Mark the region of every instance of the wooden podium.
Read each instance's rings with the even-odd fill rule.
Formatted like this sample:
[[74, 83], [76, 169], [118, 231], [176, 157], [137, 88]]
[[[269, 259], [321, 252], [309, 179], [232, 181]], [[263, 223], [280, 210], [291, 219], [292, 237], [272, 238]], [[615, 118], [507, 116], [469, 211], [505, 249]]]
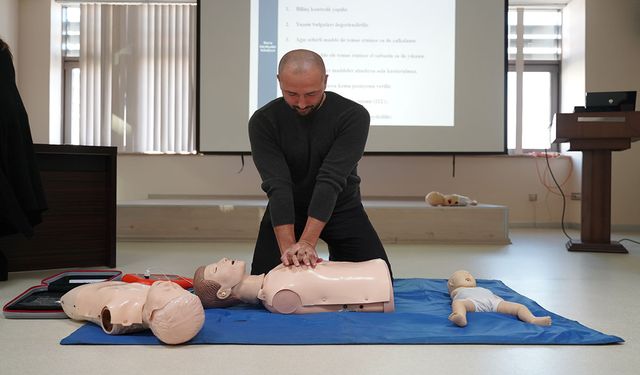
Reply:
[[553, 126], [552, 132], [555, 136], [554, 143], [570, 142], [570, 151], [579, 151], [583, 152], [582, 171], [581, 235], [581, 242], [568, 241], [567, 249], [571, 251], [628, 253], [624, 246], [615, 241], [610, 241], [611, 227], [611, 151], [619, 151], [631, 148], [631, 142], [640, 139], [640, 112], [580, 112], [568, 114], [557, 114]]

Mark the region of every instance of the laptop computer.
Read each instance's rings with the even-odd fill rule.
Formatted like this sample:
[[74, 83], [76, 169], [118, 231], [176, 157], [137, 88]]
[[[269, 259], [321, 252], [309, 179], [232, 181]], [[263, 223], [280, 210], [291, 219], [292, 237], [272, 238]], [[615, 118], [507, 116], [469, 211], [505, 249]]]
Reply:
[[588, 112], [600, 112], [623, 111], [635, 111], [636, 98], [637, 92], [635, 91], [621, 91], [617, 92], [588, 92], [586, 95], [586, 103], [585, 110]]

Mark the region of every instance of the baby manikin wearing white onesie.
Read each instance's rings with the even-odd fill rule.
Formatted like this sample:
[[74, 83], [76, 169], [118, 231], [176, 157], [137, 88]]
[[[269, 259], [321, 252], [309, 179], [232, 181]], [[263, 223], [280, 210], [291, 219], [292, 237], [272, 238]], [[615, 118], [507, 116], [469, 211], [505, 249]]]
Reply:
[[474, 304], [476, 312], [497, 312], [498, 304], [504, 300], [486, 288], [478, 287], [468, 287], [466, 288], [460, 288], [453, 298], [454, 301], [464, 299], [470, 300]]
[[519, 303], [507, 301], [496, 295], [488, 289], [477, 286], [476, 281], [472, 274], [464, 270], [458, 270], [452, 274], [447, 283], [447, 288], [452, 299], [452, 312], [449, 317], [452, 322], [458, 326], [463, 327], [467, 325], [467, 312], [495, 312], [517, 316], [521, 321], [542, 326], [549, 326], [552, 322], [550, 316], [537, 317], [533, 315], [527, 307]]

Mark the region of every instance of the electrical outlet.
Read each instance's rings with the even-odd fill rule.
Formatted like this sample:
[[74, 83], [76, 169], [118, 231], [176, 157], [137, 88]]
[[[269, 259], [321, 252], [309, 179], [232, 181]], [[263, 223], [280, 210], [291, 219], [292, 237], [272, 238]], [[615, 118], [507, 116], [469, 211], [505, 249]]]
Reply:
[[534, 202], [538, 200], [537, 194], [533, 193], [531, 194], [529, 194], [529, 200], [530, 202]]
[[571, 200], [573, 200], [577, 201], [581, 200], [581, 193], [577, 192], [573, 192], [572, 194], [571, 192]]

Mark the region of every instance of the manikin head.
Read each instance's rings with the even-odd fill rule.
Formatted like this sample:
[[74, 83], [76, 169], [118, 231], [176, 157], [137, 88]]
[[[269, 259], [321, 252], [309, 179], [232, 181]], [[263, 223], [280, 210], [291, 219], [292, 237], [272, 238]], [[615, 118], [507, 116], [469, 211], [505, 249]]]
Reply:
[[200, 299], [205, 308], [218, 307], [227, 307], [235, 305], [243, 302], [233, 293], [233, 288], [245, 279], [245, 262], [224, 258], [219, 261], [208, 265], [199, 267], [194, 276], [194, 292]]
[[321, 106], [324, 100], [327, 81], [328, 76], [321, 56], [314, 52], [307, 50], [300, 49], [287, 52], [280, 61], [278, 68], [278, 79], [285, 102], [300, 115], [305, 116], [311, 113]]
[[447, 284], [449, 293], [458, 288], [463, 287], [476, 287], [476, 281], [472, 274], [465, 270], [458, 270], [453, 273], [448, 280]]
[[169, 344], [179, 344], [190, 340], [199, 332], [204, 323], [204, 310], [199, 298], [195, 295], [187, 291], [177, 284], [170, 281], [157, 281], [151, 286], [145, 303], [142, 311], [143, 319], [157, 338], [163, 342]]

